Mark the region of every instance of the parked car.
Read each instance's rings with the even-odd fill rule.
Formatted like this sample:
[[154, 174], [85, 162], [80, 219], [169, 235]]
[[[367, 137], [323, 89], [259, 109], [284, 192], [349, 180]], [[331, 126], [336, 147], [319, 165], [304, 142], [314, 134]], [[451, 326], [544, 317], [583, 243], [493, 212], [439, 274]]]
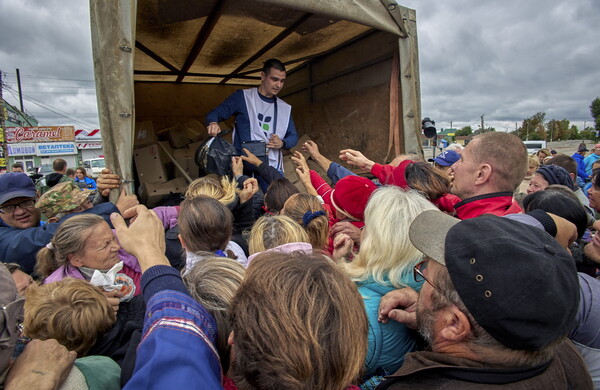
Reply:
[[528, 154], [532, 154], [536, 152], [541, 149], [543, 149], [547, 147], [547, 145], [546, 141], [540, 140], [534, 140], [530, 141], [523, 141], [527, 149]]
[[105, 159], [103, 158], [94, 158], [92, 159], [88, 159], [83, 161], [83, 165], [86, 170], [88, 175], [90, 175], [93, 179], [97, 179], [101, 172], [105, 167]]

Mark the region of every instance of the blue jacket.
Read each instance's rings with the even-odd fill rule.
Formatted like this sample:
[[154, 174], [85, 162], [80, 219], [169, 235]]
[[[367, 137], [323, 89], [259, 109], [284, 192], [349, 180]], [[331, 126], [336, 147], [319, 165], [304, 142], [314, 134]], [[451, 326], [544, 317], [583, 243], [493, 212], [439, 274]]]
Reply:
[[[49, 243], [61, 223], [71, 217], [80, 213], [65, 216], [59, 223], [52, 223], [26, 229], [20, 229], [11, 227], [5, 224], [0, 219], [0, 260], [3, 262], [19, 264], [24, 272], [31, 274], [36, 263], [36, 254], [42, 247]], [[112, 228], [110, 221], [110, 214], [114, 212], [119, 212], [113, 203], [108, 202], [101, 204], [83, 212], [96, 214], [102, 216]]]
[[584, 156], [583, 156], [579, 153], [575, 153], [571, 156], [577, 163], [577, 174], [584, 182], [587, 181], [588, 175], [586, 172], [586, 169], [584, 161]]
[[587, 175], [591, 177], [592, 171], [592, 167], [595, 162], [599, 159], [600, 159], [600, 156], [594, 153], [591, 153], [591, 154], [584, 158], [585, 170]]
[[76, 182], [74, 183], [85, 182], [87, 186], [86, 188], [88, 189], [92, 189], [92, 190], [97, 188], [96, 186], [96, 182], [92, 179], [88, 177], [84, 177], [84, 180], [80, 180], [80, 179], [76, 177], [74, 180]]
[[[206, 115], [205, 124], [207, 125], [213, 122], [221, 122], [235, 115], [235, 127], [236, 135], [233, 146], [242, 154], [241, 146], [241, 142], [251, 141], [250, 121], [244, 95], [243, 90], [237, 90], [217, 107]], [[289, 123], [283, 140], [284, 144], [283, 149], [289, 149], [295, 146], [298, 141], [298, 137], [292, 116], [290, 118]]]
[[215, 320], [204, 307], [189, 296], [178, 271], [168, 266], [160, 265], [149, 268], [142, 276], [142, 287], [147, 306], [142, 340], [138, 347], [134, 374], [123, 389], [186, 389], [190, 388], [215, 389], [222, 389], [220, 360], [215, 346], [217, 331]]
[[[365, 362], [364, 378], [369, 378], [375, 375], [392, 375], [402, 364], [406, 353], [414, 351], [416, 342], [412, 331], [403, 324], [392, 320], [385, 324], [378, 321], [379, 305], [382, 297], [387, 293], [397, 288], [390, 284], [380, 285], [371, 280], [363, 282], [357, 282], [358, 290], [363, 298], [369, 324], [368, 343], [368, 349]], [[411, 274], [405, 276], [401, 282], [405, 285], [419, 291], [423, 283], [415, 282]]]

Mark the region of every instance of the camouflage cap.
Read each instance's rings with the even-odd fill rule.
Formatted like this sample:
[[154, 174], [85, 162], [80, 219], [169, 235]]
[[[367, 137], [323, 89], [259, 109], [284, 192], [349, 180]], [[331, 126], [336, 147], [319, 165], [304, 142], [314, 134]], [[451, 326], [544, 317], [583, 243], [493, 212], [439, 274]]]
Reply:
[[71, 180], [57, 184], [42, 195], [35, 205], [35, 207], [42, 211], [47, 218], [51, 218], [60, 213], [68, 212], [77, 208], [85, 202], [93, 191], [86, 189], [81, 189]]

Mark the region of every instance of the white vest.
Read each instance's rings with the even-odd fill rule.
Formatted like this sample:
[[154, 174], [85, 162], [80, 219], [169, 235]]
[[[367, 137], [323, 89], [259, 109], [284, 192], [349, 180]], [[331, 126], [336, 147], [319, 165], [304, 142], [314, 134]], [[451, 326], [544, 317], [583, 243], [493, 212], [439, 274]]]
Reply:
[[[276, 98], [276, 103], [272, 103], [266, 102], [260, 98], [257, 87], [243, 90], [245, 100], [249, 118], [251, 138], [253, 140], [260, 140], [268, 142], [272, 134], [276, 134], [283, 140], [288, 127], [291, 115], [291, 106], [280, 99]], [[279, 170], [283, 171], [283, 163], [281, 150], [275, 149], [268, 149], [268, 154], [269, 164]], [[277, 123], [274, 122], [275, 110], [277, 110]]]

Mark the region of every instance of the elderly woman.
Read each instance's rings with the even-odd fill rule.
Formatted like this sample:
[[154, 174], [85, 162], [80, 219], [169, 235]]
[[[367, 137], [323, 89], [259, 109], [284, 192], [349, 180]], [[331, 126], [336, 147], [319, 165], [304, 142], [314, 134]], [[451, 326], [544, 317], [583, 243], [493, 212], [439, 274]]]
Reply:
[[141, 293], [140, 283], [141, 272], [137, 259], [130, 254], [122, 250], [110, 227], [101, 217], [91, 214], [84, 214], [70, 218], [59, 227], [50, 243], [38, 252], [35, 272], [43, 278], [45, 284], [71, 277], [88, 281], [95, 285], [103, 287], [107, 291], [116, 290], [120, 291], [122, 301], [128, 300]]
[[572, 179], [567, 170], [562, 167], [555, 165], [543, 165], [533, 174], [527, 190], [527, 195], [535, 192], [544, 190], [551, 185], [563, 185], [571, 189], [574, 187]]
[[227, 342], [231, 331], [231, 308], [235, 294], [244, 279], [246, 270], [241, 264], [224, 257], [207, 257], [202, 261], [197, 263], [188, 273], [184, 275], [183, 280], [192, 298], [204, 306], [209, 313], [214, 317], [217, 327], [217, 339], [216, 346], [224, 373], [227, 374], [230, 366], [230, 357], [232, 346]]
[[434, 210], [436, 207], [415, 190], [404, 190], [396, 186], [386, 186], [374, 192], [367, 205], [365, 212], [365, 226], [359, 252], [352, 262], [340, 264], [346, 273], [356, 284], [364, 300], [367, 316], [369, 320], [369, 345], [365, 363], [364, 378], [370, 381], [373, 388], [381, 378], [371, 377], [394, 373], [402, 364], [405, 354], [414, 350], [416, 342], [412, 334], [406, 326], [397, 322], [382, 323], [378, 321], [379, 302], [386, 293], [398, 288], [409, 287], [420, 291], [421, 284], [414, 279], [412, 271], [416, 264], [423, 260], [423, 255], [411, 243], [408, 236], [409, 226], [420, 213], [427, 210]]

